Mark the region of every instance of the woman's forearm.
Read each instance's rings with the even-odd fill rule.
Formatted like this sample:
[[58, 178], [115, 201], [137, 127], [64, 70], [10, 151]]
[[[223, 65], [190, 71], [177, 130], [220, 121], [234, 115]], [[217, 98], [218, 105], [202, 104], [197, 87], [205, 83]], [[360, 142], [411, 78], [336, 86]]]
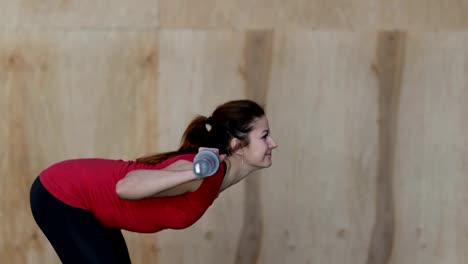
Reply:
[[116, 192], [118, 196], [124, 199], [134, 200], [146, 198], [154, 196], [159, 193], [175, 187], [198, 178], [196, 176], [192, 170], [181, 170], [177, 171], [169, 170], [136, 170], [130, 172], [116, 184]]

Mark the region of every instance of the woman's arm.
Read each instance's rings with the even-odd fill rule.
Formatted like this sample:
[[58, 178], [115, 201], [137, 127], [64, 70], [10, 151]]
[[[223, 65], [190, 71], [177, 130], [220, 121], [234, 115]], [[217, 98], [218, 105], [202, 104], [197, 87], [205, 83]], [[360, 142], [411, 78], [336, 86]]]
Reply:
[[158, 170], [135, 170], [130, 172], [116, 184], [116, 193], [121, 198], [131, 200], [136, 200], [150, 197], [161, 196], [170, 196], [177, 195], [196, 190], [200, 186], [201, 182], [193, 172], [191, 166], [192, 162], [183, 161], [179, 161], [164, 169]]

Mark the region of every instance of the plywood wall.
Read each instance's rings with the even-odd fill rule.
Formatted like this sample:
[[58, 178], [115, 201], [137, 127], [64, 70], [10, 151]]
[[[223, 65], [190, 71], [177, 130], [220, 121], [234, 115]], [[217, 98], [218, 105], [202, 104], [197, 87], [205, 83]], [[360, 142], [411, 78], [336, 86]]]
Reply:
[[265, 104], [273, 134], [280, 146], [273, 155], [273, 165], [222, 194], [203, 218], [189, 229], [146, 235], [125, 232], [134, 263], [201, 263], [440, 264], [465, 264], [468, 260], [468, 214], [463, 210], [468, 201], [468, 79], [468, 2], [458, 1], [266, 1], [189, 1], [185, 0], [135, 1], [15, 1], [2, 1], [0, 12], [0, 224], [0, 262], [5, 263], [59, 263], [51, 247], [35, 225], [29, 210], [29, 186], [42, 168], [62, 159], [78, 157], [103, 157], [132, 159], [144, 154], [175, 148], [188, 121], [196, 114], [209, 115], [215, 106], [230, 99], [250, 98]]

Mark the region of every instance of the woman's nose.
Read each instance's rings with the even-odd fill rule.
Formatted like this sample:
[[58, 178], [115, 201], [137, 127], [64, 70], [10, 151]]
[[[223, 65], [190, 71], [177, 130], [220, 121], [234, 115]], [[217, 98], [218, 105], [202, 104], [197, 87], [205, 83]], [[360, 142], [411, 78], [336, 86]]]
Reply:
[[278, 147], [277, 143], [273, 140], [273, 137], [271, 140], [271, 148], [273, 149]]

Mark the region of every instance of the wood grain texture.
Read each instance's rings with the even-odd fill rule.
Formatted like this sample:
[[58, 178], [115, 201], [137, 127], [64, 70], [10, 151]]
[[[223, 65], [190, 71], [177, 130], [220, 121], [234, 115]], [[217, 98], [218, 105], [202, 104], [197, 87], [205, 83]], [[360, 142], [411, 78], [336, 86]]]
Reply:
[[[7, 96], [6, 103], [2, 105], [2, 110], [6, 110], [6, 118], [2, 118], [2, 127], [7, 127], [5, 147], [2, 151], [1, 204], [2, 225], [0, 229], [1, 237], [1, 256], [15, 263], [57, 263], [58, 259], [33, 221], [29, 207], [29, 186], [41, 170], [54, 162], [68, 158], [89, 157], [133, 158], [147, 148], [146, 144], [154, 144], [156, 129], [154, 119], [154, 104], [156, 87], [157, 38], [154, 33], [117, 33], [111, 34], [87, 33], [1, 32], [0, 37], [0, 65], [2, 94]], [[151, 249], [146, 248], [145, 253], [135, 257], [136, 261], [145, 257], [157, 258]], [[129, 241], [130, 248], [144, 246], [141, 238]]]
[[[31, 263], [35, 260], [42, 261], [47, 258], [47, 247], [33, 222], [30, 212], [28, 195], [31, 181], [37, 174], [37, 167], [43, 157], [37, 156], [40, 145], [34, 143], [35, 132], [40, 124], [39, 120], [40, 116], [35, 107], [42, 98], [33, 95], [49, 91], [47, 87], [55, 76], [55, 69], [51, 64], [55, 63], [54, 46], [46, 41], [39, 41], [35, 43], [30, 37], [11, 34], [0, 34], [0, 64], [2, 95], [2, 111], [4, 115], [2, 119], [2, 135], [5, 142], [2, 146], [1, 169], [2, 175], [0, 179], [2, 196], [0, 210], [0, 215], [2, 219], [0, 246], [0, 254], [5, 261], [7, 260], [13, 263]], [[22, 252], [22, 248], [27, 248], [28, 255]]]
[[81, 30], [84, 29], [121, 29], [140, 30], [153, 28], [154, 30], [158, 25], [158, 2], [146, 0], [124, 1], [120, 0], [116, 1], [91, 1], [87, 0], [83, 1], [55, 0], [11, 0], [9, 1], [2, 1], [2, 7], [0, 10], [0, 29], [16, 29], [20, 28], [25, 30], [42, 29], [40, 30], [63, 29]]
[[395, 29], [424, 30], [463, 30], [468, 28], [468, 19], [465, 15], [468, 11], [468, 3], [464, 1], [450, 0], [445, 1], [429, 0], [381, 0], [377, 1], [367, 0], [344, 1], [336, 0], [293, 0], [289, 1], [269, 0], [250, 1], [244, 0], [215, 1], [211, 0], [196, 1], [182, 0], [160, 0], [160, 27], [165, 28], [222, 29], [271, 29], [275, 28], [287, 29], [293, 27], [312, 30], [391, 30]]
[[375, 71], [379, 86], [378, 107], [378, 162], [377, 160], [378, 171], [375, 202], [376, 208], [376, 213], [375, 222], [372, 229], [372, 235], [368, 257], [366, 263], [371, 264], [382, 264], [389, 263], [390, 258], [394, 244], [395, 215], [394, 204], [393, 182], [395, 162], [396, 136], [399, 113], [399, 101], [401, 92], [402, 76], [404, 61], [405, 34], [398, 32], [381, 32], [378, 37]]
[[466, 15], [468, 11], [468, 2], [464, 1], [450, 0], [446, 1], [428, 0], [394, 0], [390, 1], [381, 1], [379, 10], [380, 20], [380, 25], [385, 25], [384, 29], [397, 29], [410, 31], [431, 31], [435, 30], [446, 31], [466, 31], [468, 28], [468, 18]]
[[[241, 72], [245, 82], [246, 97], [257, 102], [266, 108], [267, 98], [270, 83], [272, 62], [273, 42], [273, 31], [253, 31], [247, 33], [245, 38], [244, 55], [245, 64]], [[263, 218], [261, 198], [262, 175], [264, 171], [259, 171], [254, 173], [245, 179], [245, 189], [244, 218], [237, 249], [237, 251], [235, 263], [242, 264], [257, 263], [259, 257], [263, 234]]]

